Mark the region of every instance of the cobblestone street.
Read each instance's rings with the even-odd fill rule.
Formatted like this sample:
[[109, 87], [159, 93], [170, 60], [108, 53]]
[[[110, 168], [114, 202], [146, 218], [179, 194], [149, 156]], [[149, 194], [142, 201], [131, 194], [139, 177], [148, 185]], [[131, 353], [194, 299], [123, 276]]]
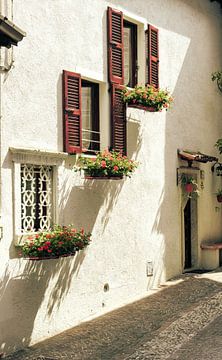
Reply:
[[61, 359], [92, 360], [141, 360], [146, 359], [195, 360], [222, 360], [222, 273], [220, 268], [218, 271], [204, 274], [187, 274], [168, 282], [158, 291], [144, 299], [107, 314], [99, 318], [92, 320], [32, 347], [7, 357], [8, 360], [57, 360]]

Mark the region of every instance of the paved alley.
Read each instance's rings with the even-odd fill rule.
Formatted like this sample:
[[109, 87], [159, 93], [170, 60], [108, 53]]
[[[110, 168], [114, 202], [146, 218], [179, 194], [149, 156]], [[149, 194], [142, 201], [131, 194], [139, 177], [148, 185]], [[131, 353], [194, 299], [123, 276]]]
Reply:
[[145, 359], [196, 360], [222, 360], [222, 268], [217, 271], [203, 274], [187, 274], [168, 282], [158, 291], [145, 298], [89, 322], [84, 323], [79, 326], [34, 346], [7, 357], [7, 360], [57, 360], [61, 359], [92, 360], [141, 360]]

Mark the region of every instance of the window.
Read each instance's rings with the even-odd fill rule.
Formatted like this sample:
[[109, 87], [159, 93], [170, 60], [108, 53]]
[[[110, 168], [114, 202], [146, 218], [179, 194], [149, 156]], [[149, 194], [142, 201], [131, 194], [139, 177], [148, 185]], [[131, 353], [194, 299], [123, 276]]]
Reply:
[[21, 233], [40, 231], [45, 231], [49, 230], [52, 224], [52, 166], [40, 166], [28, 164], [21, 164]]
[[99, 85], [88, 81], [82, 80], [81, 84], [82, 104], [82, 147], [84, 152], [91, 152], [98, 151], [100, 147], [99, 120]]
[[99, 117], [99, 85], [95, 83], [84, 80], [81, 80], [81, 75], [76, 73], [63, 70], [63, 86], [64, 120], [64, 150], [70, 154], [86, 152], [94, 152], [100, 149]]
[[55, 191], [58, 187], [58, 173], [63, 171], [65, 160], [68, 155], [67, 153], [50, 151], [39, 149], [38, 148], [32, 149], [18, 148], [10, 147], [10, 151], [12, 156], [13, 166], [13, 190], [14, 224], [14, 239], [17, 244], [22, 244], [30, 234], [37, 231], [48, 230], [50, 226], [58, 222], [57, 192]]
[[134, 87], [137, 83], [137, 27], [136, 25], [125, 20], [124, 19], [123, 25], [124, 39], [124, 84], [130, 87]]

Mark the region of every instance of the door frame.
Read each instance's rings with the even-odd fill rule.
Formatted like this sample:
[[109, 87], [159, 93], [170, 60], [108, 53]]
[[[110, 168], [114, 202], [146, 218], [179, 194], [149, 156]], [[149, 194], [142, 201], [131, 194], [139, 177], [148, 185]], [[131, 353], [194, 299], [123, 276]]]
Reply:
[[[200, 184], [200, 169], [195, 167], [185, 167], [181, 166], [181, 167], [177, 169], [178, 182], [179, 190], [179, 200], [180, 198], [179, 205], [180, 220], [181, 244], [181, 272], [188, 269], [185, 269], [185, 233], [184, 214], [184, 210], [187, 203], [188, 198], [184, 193], [182, 189], [180, 181], [182, 174], [188, 175], [194, 178], [198, 185]], [[198, 198], [191, 198], [191, 268], [198, 268], [200, 263], [198, 245], [199, 245], [198, 230], [198, 222], [199, 224], [198, 218], [199, 210], [198, 212], [199, 204]]]

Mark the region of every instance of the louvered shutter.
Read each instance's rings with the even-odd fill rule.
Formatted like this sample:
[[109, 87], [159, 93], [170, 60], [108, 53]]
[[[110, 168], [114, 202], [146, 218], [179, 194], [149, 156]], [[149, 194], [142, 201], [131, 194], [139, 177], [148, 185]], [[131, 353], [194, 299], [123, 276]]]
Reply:
[[153, 85], [157, 88], [159, 87], [159, 54], [158, 33], [158, 29], [152, 26], [153, 25], [148, 25], [148, 28], [146, 32], [146, 83]]
[[124, 84], [124, 65], [123, 30], [123, 16], [122, 12], [113, 9], [108, 6], [108, 59], [109, 63], [108, 68], [109, 66], [109, 80], [111, 83]]
[[65, 151], [71, 154], [74, 153], [82, 153], [82, 131], [81, 108], [81, 75], [76, 73], [70, 72], [63, 70], [63, 93], [64, 97], [63, 101], [64, 107], [64, 145]]
[[111, 93], [111, 118], [112, 132], [111, 147], [116, 151], [122, 152], [122, 154], [126, 155], [126, 130], [127, 132], [126, 123], [126, 106], [122, 98], [122, 92], [123, 86], [122, 86], [118, 84], [112, 84]]

